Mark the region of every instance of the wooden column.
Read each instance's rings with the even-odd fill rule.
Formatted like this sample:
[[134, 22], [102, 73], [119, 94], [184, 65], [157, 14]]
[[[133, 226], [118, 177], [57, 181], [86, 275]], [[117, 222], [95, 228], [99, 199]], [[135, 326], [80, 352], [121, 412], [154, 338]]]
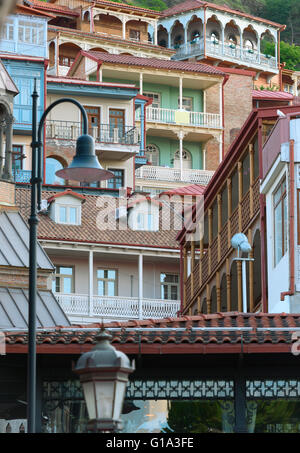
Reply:
[[207, 313], [210, 314], [211, 312], [211, 304], [210, 291], [210, 287], [208, 283], [206, 286], [206, 292], [207, 308]]
[[228, 221], [228, 250], [231, 246], [231, 222], [230, 218], [232, 213], [232, 182], [231, 178], [228, 178], [227, 181], [227, 199], [228, 197], [227, 203], [228, 207], [227, 211]]
[[195, 279], [194, 277], [195, 259], [195, 242], [192, 236], [191, 243], [191, 298], [193, 298], [194, 292], [194, 283]]
[[217, 312], [221, 312], [221, 296], [220, 279], [220, 273], [219, 270], [216, 274], [216, 285], [217, 303]]
[[221, 194], [218, 194], [217, 197], [218, 215], [218, 263], [221, 259], [221, 237], [222, 221], [222, 198]]
[[[249, 282], [247, 282], [249, 286], [249, 306], [250, 312], [253, 312], [254, 306], [254, 264], [253, 260], [248, 262], [249, 270]], [[250, 228], [248, 231], [248, 240], [251, 245], [252, 239], [252, 231]], [[253, 258], [254, 254], [252, 249], [249, 254], [249, 258]]]
[[197, 298], [197, 309], [199, 315], [201, 312], [201, 299], [199, 295]]
[[242, 207], [241, 203], [243, 195], [243, 181], [242, 166], [242, 162], [238, 162], [238, 187], [239, 203], [238, 214], [239, 232], [242, 232]]
[[201, 288], [203, 279], [202, 278], [202, 267], [203, 251], [203, 237], [200, 241], [200, 253], [199, 270], [199, 288]]
[[227, 257], [226, 262], [226, 282], [227, 300], [227, 311], [231, 311], [231, 280], [230, 271], [229, 260]]
[[254, 203], [253, 194], [254, 174], [254, 150], [252, 142], [250, 145], [249, 143], [249, 151], [250, 171], [250, 214], [250, 218], [252, 218], [254, 213]]
[[211, 272], [211, 247], [213, 234], [212, 221], [212, 208], [209, 208], [208, 211], [208, 251], [209, 255], [208, 260], [208, 274], [212, 273]]

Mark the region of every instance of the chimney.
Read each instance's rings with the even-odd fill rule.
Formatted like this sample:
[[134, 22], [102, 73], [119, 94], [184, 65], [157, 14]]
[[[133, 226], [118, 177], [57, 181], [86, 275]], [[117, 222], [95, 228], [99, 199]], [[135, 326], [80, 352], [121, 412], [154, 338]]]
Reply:
[[0, 209], [14, 208], [16, 207], [15, 202], [15, 183], [13, 182], [8, 181], [0, 179]]

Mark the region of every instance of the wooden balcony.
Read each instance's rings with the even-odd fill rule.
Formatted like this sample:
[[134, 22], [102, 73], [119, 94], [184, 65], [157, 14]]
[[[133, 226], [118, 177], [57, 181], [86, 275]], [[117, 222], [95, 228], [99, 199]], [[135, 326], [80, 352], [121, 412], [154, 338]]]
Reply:
[[233, 251], [230, 242], [231, 237], [240, 231], [239, 225], [242, 225], [242, 232], [246, 233], [248, 228], [252, 225], [259, 213], [259, 189], [260, 187], [259, 178], [257, 178], [250, 189], [245, 193], [241, 201], [212, 242], [205, 251], [201, 260], [196, 260], [191, 273], [184, 283], [185, 293], [185, 307], [196, 301], [198, 296], [204, 291], [205, 287], [216, 274], [224, 264], [226, 260]]
[[146, 319], [150, 318], [155, 319], [170, 317], [176, 317], [177, 313], [180, 309], [180, 301], [155, 299], [144, 298], [140, 300], [138, 297], [125, 297], [117, 296], [113, 297], [105, 296], [93, 296], [74, 294], [66, 294], [56, 293], [55, 295], [61, 307], [69, 318], [71, 322], [77, 322], [80, 320], [87, 322], [92, 322], [99, 321], [103, 318], [117, 320]]

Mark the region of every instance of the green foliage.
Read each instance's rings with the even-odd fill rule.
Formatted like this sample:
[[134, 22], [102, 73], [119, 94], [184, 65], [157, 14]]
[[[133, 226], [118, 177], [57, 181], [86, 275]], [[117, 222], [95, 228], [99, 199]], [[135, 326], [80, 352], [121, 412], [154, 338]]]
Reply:
[[162, 0], [137, 0], [133, 1], [128, 1], [127, 3], [136, 5], [141, 7], [150, 9], [158, 11], [163, 11], [161, 10], [167, 9], [167, 4]]
[[[280, 57], [281, 63], [286, 63], [286, 68], [293, 70], [300, 70], [300, 47], [295, 45], [290, 45], [284, 41], [281, 41], [280, 46]], [[269, 42], [263, 39], [261, 46], [261, 52], [267, 55], [275, 56], [275, 47], [274, 43]]]

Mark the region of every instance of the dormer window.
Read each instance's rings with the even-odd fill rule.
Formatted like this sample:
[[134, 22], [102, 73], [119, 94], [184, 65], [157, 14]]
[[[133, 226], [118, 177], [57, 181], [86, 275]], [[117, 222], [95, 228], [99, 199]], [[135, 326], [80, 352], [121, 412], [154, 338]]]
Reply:
[[85, 199], [83, 195], [76, 193], [70, 190], [65, 191], [54, 195], [49, 199], [48, 198], [48, 203], [51, 204], [50, 209], [50, 216], [53, 221], [58, 224], [71, 225], [81, 225], [81, 206]]
[[62, 205], [58, 204], [57, 208], [59, 212], [58, 213], [58, 223], [68, 224], [73, 225], [78, 225], [81, 223], [80, 220], [80, 207], [78, 206], [74, 206]]

